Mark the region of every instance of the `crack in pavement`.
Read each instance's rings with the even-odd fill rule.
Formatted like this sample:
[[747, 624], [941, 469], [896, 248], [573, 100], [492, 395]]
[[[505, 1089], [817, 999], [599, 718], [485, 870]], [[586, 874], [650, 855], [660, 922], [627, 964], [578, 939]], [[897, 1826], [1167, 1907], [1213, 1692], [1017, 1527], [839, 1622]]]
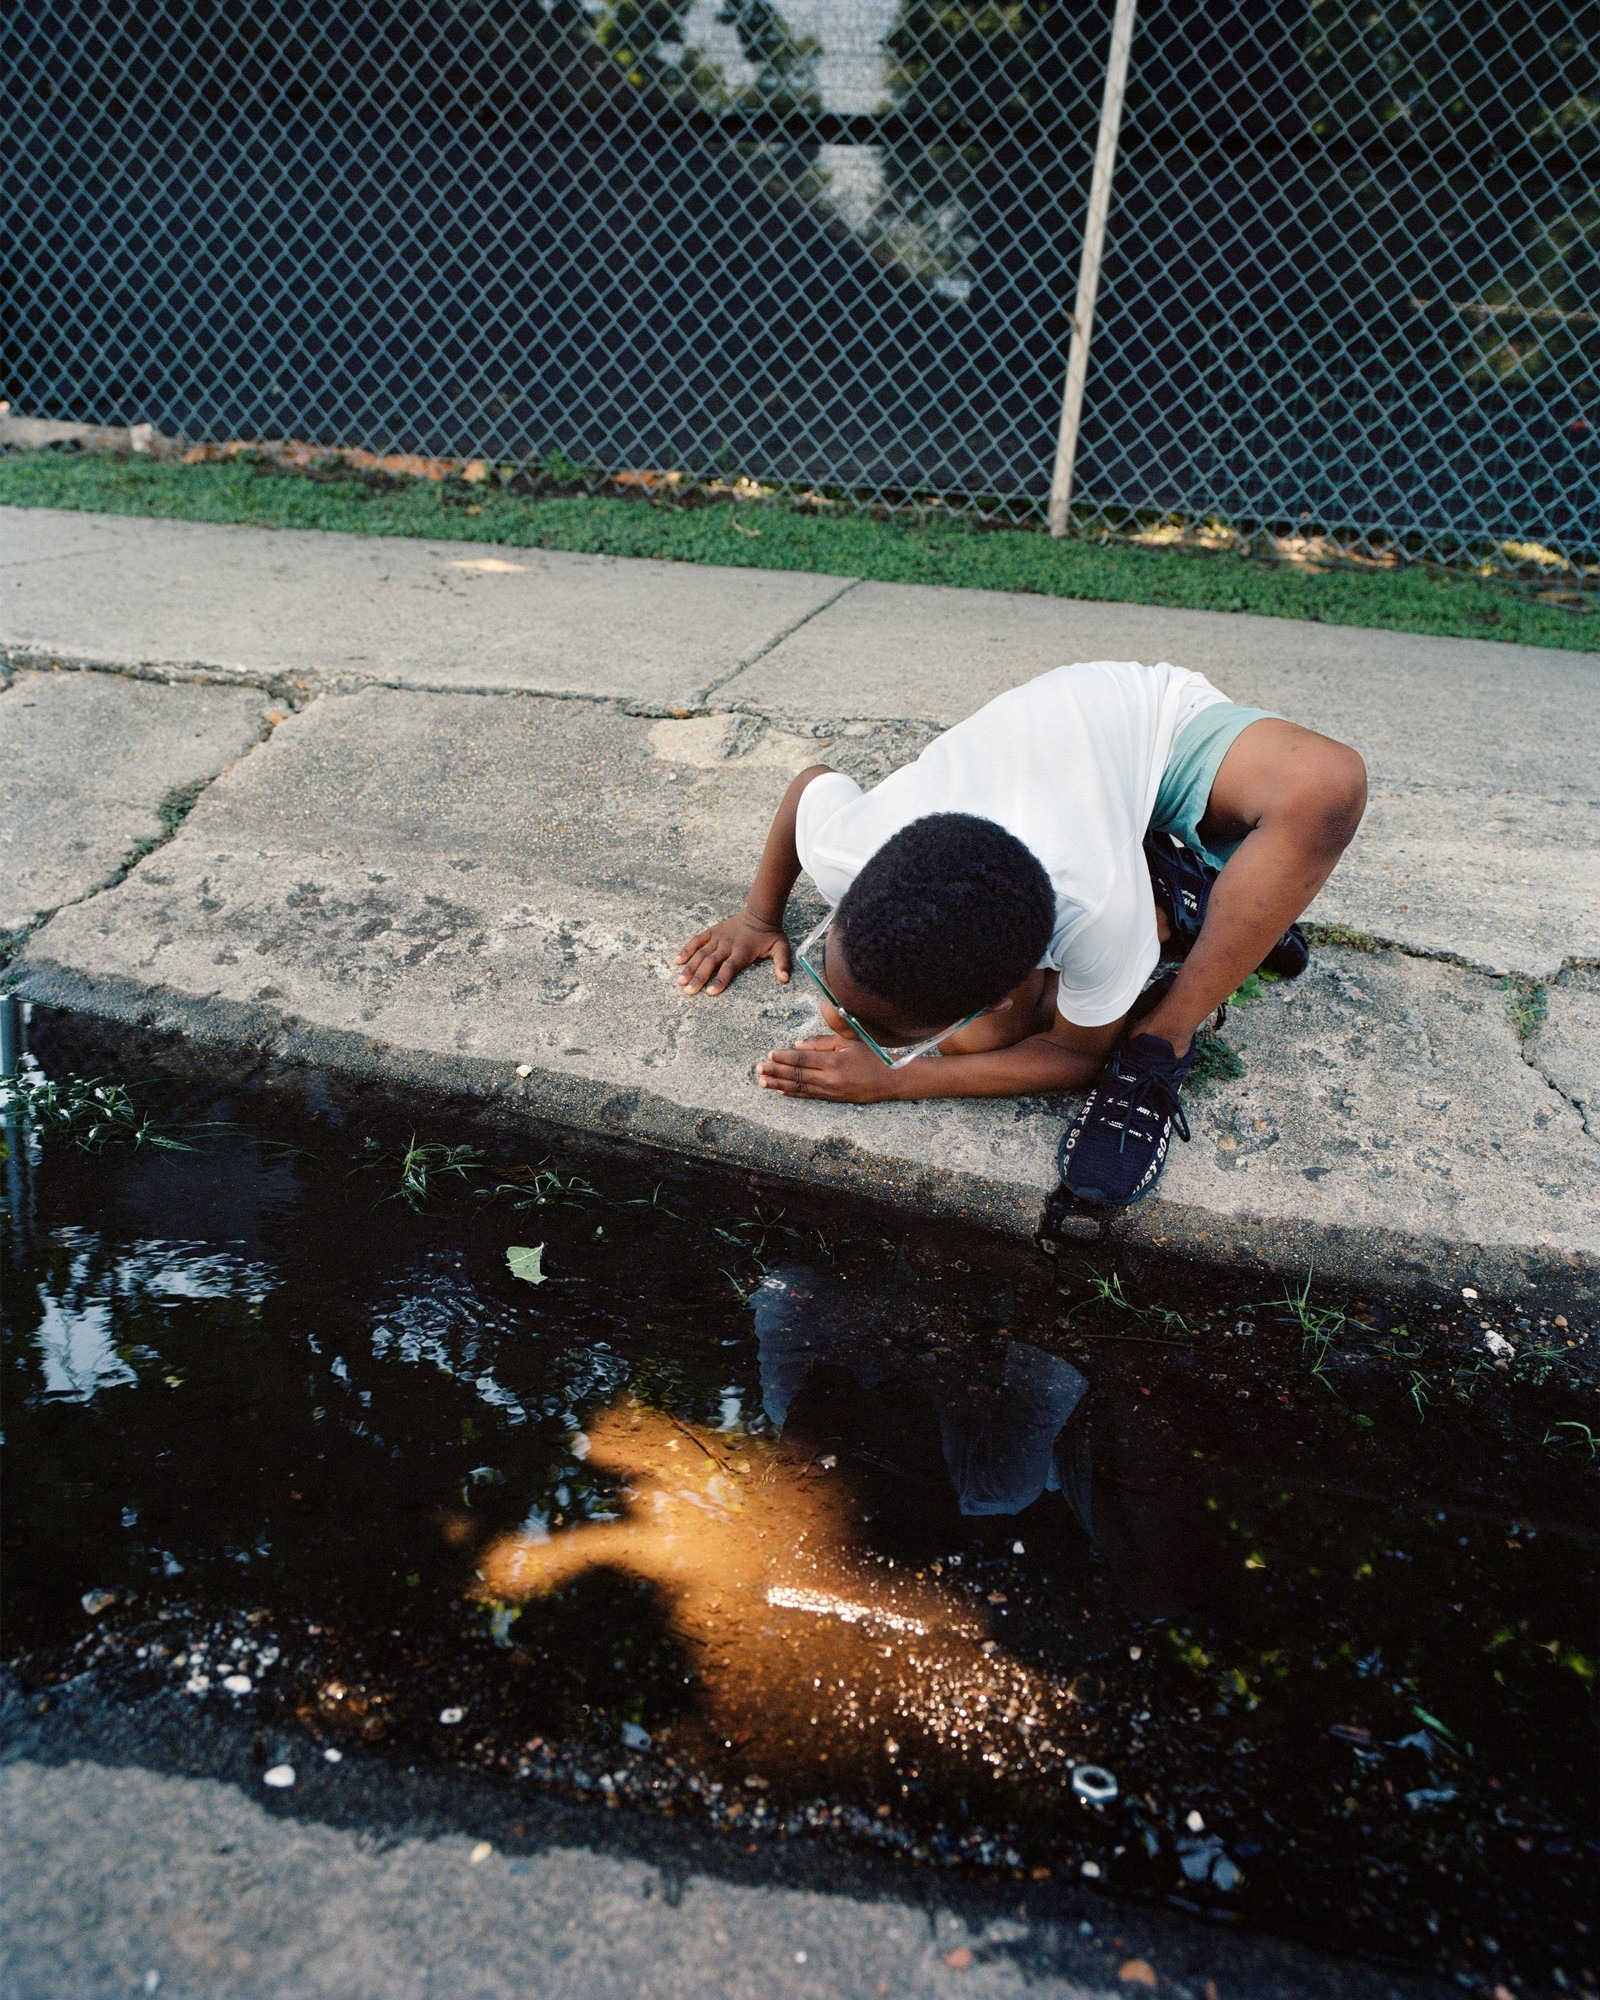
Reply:
[[695, 700], [703, 705], [712, 694], [723, 688], [767, 656], [802, 628], [860, 586], [862, 579], [848, 579], [828, 598], [801, 615], [728, 672], [708, 683], [698, 693]]

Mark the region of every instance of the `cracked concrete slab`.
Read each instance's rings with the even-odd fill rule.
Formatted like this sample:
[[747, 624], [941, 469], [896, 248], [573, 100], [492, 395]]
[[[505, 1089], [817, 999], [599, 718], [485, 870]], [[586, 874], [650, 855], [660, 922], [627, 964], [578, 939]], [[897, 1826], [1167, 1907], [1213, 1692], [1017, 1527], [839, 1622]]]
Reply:
[[113, 880], [139, 846], [162, 836], [159, 806], [170, 792], [206, 782], [266, 734], [268, 704], [260, 690], [197, 686], [169, 687], [107, 675], [21, 673], [0, 695], [0, 892], [0, 931], [19, 929], [56, 907], [71, 903]]
[[1345, 927], [1417, 953], [1451, 958], [1483, 971], [1549, 980], [1569, 962], [1600, 959], [1600, 810], [1586, 802], [1463, 785], [1407, 786], [1373, 776], [1366, 815], [1349, 850], [1308, 913], [1313, 920]]
[[[696, 926], [738, 904], [786, 770], [810, 759], [817, 739], [728, 717], [654, 723], [609, 709], [544, 699], [428, 695], [372, 689], [318, 700], [208, 791], [179, 835], [115, 890], [59, 914], [27, 946], [21, 988], [33, 998], [226, 1044], [470, 1092], [574, 1126], [805, 1178], [1026, 1234], [1035, 1225], [1069, 1104], [1038, 1100], [855, 1107], [793, 1102], [755, 1088], [753, 1061], [812, 1022], [810, 1003], [760, 967], [719, 1000], [684, 1001], [672, 979], [671, 952]], [[1248, 1064], [1243, 1081], [1194, 1096], [1195, 1143], [1177, 1148], [1159, 1196], [1117, 1227], [1175, 1250], [1369, 1282], [1470, 1282], [1498, 1292], [1600, 1293], [1600, 1152], [1572, 1105], [1522, 1058], [1497, 981], [1393, 953], [1321, 952], [1308, 979], [1242, 1011], [1230, 1032]], [[882, 750], [871, 731], [837, 739], [825, 754], [868, 765]]]
[[668, 707], [691, 704], [849, 586], [841, 578], [733, 570], [457, 543], [234, 527], [23, 509], [0, 509], [0, 645], [117, 666], [198, 667], [272, 684], [301, 683], [308, 689], [360, 682], [463, 689], [521, 689], [630, 699]]
[[1525, 1060], [1574, 1106], [1591, 1136], [1600, 1142], [1600, 972], [1587, 968], [1574, 971], [1548, 990], [1546, 1018], [1524, 1046]]

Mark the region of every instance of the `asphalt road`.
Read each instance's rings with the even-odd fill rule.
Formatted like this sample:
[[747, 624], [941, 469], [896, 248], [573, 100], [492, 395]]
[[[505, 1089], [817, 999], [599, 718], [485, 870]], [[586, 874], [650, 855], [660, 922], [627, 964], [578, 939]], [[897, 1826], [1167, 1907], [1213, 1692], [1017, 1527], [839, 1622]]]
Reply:
[[[414, 2000], [614, 2000], [818, 2000], [1075, 1999], [1157, 1990], [1178, 2000], [1443, 2000], [1439, 1983], [1050, 1882], [986, 1882], [949, 1872], [899, 1867], [825, 1844], [743, 1843], [642, 1815], [533, 1796], [522, 1786], [358, 1752], [331, 1766], [308, 1740], [283, 1737], [176, 1695], [123, 1705], [84, 1680], [48, 1695], [0, 1692], [0, 1989], [8, 2000], [109, 2000], [148, 1992], [191, 2000]], [[297, 1771], [292, 1789], [268, 1789], [263, 1772], [284, 1761]]]

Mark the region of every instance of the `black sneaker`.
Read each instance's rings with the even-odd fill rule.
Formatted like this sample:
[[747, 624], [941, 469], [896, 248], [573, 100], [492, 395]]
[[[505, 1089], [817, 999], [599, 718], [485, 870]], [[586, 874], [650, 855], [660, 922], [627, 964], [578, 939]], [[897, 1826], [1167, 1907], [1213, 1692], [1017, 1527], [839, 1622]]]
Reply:
[[[1204, 922], [1210, 892], [1219, 874], [1173, 835], [1153, 832], [1146, 835], [1143, 845], [1155, 898], [1170, 920], [1173, 936], [1163, 948], [1164, 957], [1178, 959], [1186, 958]], [[1309, 944], [1299, 925], [1292, 925], [1267, 956], [1260, 967], [1288, 980], [1298, 978], [1309, 964]]]
[[1263, 969], [1289, 980], [1298, 978], [1308, 967], [1310, 955], [1309, 942], [1298, 924], [1293, 924], [1263, 962]]
[[1198, 936], [1204, 921], [1209, 894], [1219, 872], [1205, 863], [1173, 835], [1151, 831], [1142, 842], [1156, 901], [1168, 917], [1174, 933], [1165, 950], [1168, 957], [1184, 958]]
[[1174, 1128], [1186, 1143], [1191, 1135], [1177, 1094], [1194, 1061], [1193, 1050], [1179, 1058], [1165, 1040], [1142, 1033], [1118, 1051], [1092, 1088], [1076, 1121], [1064, 1134], [1057, 1155], [1063, 1187], [1080, 1201], [1102, 1207], [1124, 1208], [1148, 1193], [1160, 1177]]

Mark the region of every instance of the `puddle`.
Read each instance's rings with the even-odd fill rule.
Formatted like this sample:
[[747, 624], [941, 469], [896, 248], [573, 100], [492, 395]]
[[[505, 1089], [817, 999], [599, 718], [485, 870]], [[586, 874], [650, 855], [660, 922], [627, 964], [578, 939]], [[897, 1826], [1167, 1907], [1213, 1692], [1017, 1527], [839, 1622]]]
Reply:
[[[1583, 1439], [1585, 1329], [1468, 1300], [1302, 1298], [1296, 1311], [1272, 1280], [1070, 1267], [756, 1182], [451, 1128], [439, 1111], [360, 1095], [293, 1118], [267, 1094], [166, 1080], [137, 1090], [155, 1133], [90, 1154], [60, 1136], [10, 1160], [3, 1268], [7, 1658], [36, 1693], [84, 1673], [121, 1695], [218, 1704], [260, 1720], [263, 1766], [358, 1752], [469, 1763], [527, 1785], [706, 1820], [743, 1844], [820, 1838], [1024, 1877], [1077, 1881], [1447, 1970], [1483, 1992], [1593, 1963], [1581, 1880], [1594, 1865], [1594, 1475]], [[542, 1247], [538, 1284], [513, 1274], [510, 1247]]]

